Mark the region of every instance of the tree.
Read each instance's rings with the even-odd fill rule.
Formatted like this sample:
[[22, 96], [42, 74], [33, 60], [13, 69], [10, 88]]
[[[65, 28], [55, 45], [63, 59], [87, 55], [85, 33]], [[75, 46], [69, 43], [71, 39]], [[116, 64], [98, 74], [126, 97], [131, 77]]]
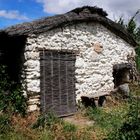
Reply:
[[138, 10], [134, 15], [134, 17], [133, 15], [125, 25], [125, 23], [123, 18], [122, 17], [118, 18], [120, 19], [116, 22], [120, 24], [125, 28], [126, 28], [126, 29], [132, 36], [138, 44], [138, 46], [136, 50], [136, 55], [137, 53], [136, 58], [136, 62], [139, 73], [140, 71], [140, 26], [137, 26], [136, 20], [135, 19], [138, 14], [140, 14], [140, 10]]

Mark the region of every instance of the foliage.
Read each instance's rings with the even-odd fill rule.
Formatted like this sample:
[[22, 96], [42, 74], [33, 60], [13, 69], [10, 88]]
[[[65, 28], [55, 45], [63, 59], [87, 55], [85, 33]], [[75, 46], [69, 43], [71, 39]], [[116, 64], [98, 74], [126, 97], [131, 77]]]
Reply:
[[[40, 115], [36, 123], [33, 123], [37, 120], [34, 117], [38, 114], [28, 114], [30, 115], [26, 118], [22, 118], [24, 119], [22, 120], [21, 116], [16, 116], [9, 120], [8, 116], [7, 116], [3, 119], [0, 118], [0, 120], [4, 120], [2, 124], [7, 123], [7, 128], [4, 129], [4, 133], [0, 133], [0, 140], [20, 140], [18, 139], [25, 140], [79, 140], [112, 140], [136, 140], [139, 135], [140, 130], [139, 129], [140, 125], [139, 120], [140, 103], [135, 100], [131, 100], [128, 102], [120, 102], [114, 105], [114, 104], [107, 106], [103, 108], [89, 108], [82, 110], [81, 115], [83, 115], [85, 111], [87, 116], [91, 119], [95, 121], [94, 122], [93, 126], [81, 126], [75, 126], [75, 125], [68, 122], [67, 122], [61, 118], [56, 117], [54, 114], [50, 113], [46, 115]], [[139, 86], [136, 91], [139, 92]], [[5, 127], [6, 127], [6, 125], [1, 125]], [[10, 123], [11, 121], [12, 119], [12, 123]], [[32, 121], [32, 123], [30, 122], [28, 121]]]
[[137, 24], [135, 18], [140, 12], [140, 10], [139, 10], [134, 14], [135, 15], [131, 17], [127, 24], [125, 24], [124, 20], [121, 16], [120, 19], [116, 22], [120, 24], [125, 28], [126, 28], [126, 29], [132, 36], [136, 41], [138, 44], [138, 46], [136, 50], [136, 54], [137, 54], [136, 58], [136, 62], [138, 70], [140, 71], [140, 26], [137, 26]]
[[69, 132], [73, 132], [77, 130], [76, 129], [75, 125], [65, 122], [60, 118], [56, 117], [53, 113], [47, 113], [47, 114], [39, 116], [37, 122], [33, 124], [32, 128], [34, 129], [37, 128], [41, 129], [44, 128], [49, 128], [49, 129], [53, 128], [55, 124], [58, 124], [62, 126], [63, 130], [63, 131], [67, 132], [65, 131]]
[[66, 132], [76, 132], [76, 126], [70, 123], [65, 122], [65, 124], [63, 121], [63, 131]]
[[20, 113], [24, 115], [25, 115], [26, 111], [26, 99], [24, 98], [21, 85], [11, 81], [10, 80], [8, 76], [6, 71], [6, 67], [4, 66], [0, 66], [0, 111], [11, 114], [12, 113]]
[[117, 128], [119, 128], [124, 121], [124, 117], [126, 113], [128, 108], [127, 105], [123, 105], [125, 106], [120, 106], [122, 107], [119, 106], [112, 109], [111, 108], [106, 110], [105, 108], [88, 108], [85, 115], [89, 117], [90, 119], [95, 121], [94, 127], [100, 128], [105, 132], [103, 133], [107, 133], [116, 129]]
[[[138, 69], [140, 73], [140, 45], [139, 45], [139, 47], [136, 49], [137, 56], [136, 56], [136, 64], [137, 64]], [[140, 29], [139, 29], [140, 32]], [[139, 36], [140, 36], [140, 35]], [[140, 43], [139, 44], [140, 44]]]
[[115, 131], [114, 130], [111, 134], [110, 132], [108, 139], [107, 137], [107, 140], [138, 140], [140, 137], [140, 111], [139, 113], [140, 109], [140, 103], [136, 100], [131, 100], [131, 101], [128, 114], [126, 115], [125, 120], [121, 127]]
[[60, 119], [57, 117], [52, 113], [48, 113], [44, 115], [40, 115], [38, 118], [37, 122], [34, 123], [32, 127], [33, 129], [37, 128], [41, 128], [41, 129], [46, 127], [50, 127], [56, 123], [60, 122], [61, 124], [61, 119]]
[[[9, 132], [11, 129], [11, 120], [9, 119], [9, 115], [5, 114], [2, 114], [1, 112], [0, 117], [0, 134], [5, 134]], [[0, 136], [1, 136], [2, 135], [0, 135]]]

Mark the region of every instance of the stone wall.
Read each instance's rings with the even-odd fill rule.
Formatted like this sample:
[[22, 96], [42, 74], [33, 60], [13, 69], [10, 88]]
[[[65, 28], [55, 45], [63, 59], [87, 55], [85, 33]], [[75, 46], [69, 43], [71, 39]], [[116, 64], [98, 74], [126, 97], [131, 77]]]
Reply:
[[27, 44], [25, 50], [25, 62], [24, 67], [25, 65], [24, 73], [25, 79], [24, 84], [26, 89], [26, 93], [29, 99], [28, 104], [29, 102], [29, 111], [39, 110], [38, 106], [40, 103], [40, 64], [39, 51], [40, 49], [49, 50], [66, 50], [72, 51], [76, 53], [76, 64], [75, 62], [76, 69], [75, 73], [76, 77], [76, 92], [77, 100], [79, 100], [81, 95], [85, 95], [85, 94], [89, 95], [100, 96], [98, 95], [108, 94], [114, 87], [112, 72], [113, 72], [113, 64], [126, 63], [128, 56], [135, 56], [135, 52], [133, 48], [127, 43], [122, 39], [101, 25], [93, 23], [81, 23], [83, 24], [78, 24], [52, 30], [41, 34], [37, 36], [35, 35], [31, 35], [28, 37]]

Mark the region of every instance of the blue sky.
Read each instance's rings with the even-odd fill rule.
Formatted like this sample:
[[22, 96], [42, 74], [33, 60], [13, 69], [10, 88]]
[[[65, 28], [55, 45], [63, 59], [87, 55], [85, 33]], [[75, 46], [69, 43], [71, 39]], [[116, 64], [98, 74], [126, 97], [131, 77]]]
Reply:
[[43, 12], [43, 9], [41, 3], [38, 3], [34, 0], [0, 0], [0, 28], [2, 28], [12, 25], [24, 22], [33, 21], [31, 20], [37, 19], [41, 17], [53, 15], [45, 12]]
[[[140, 0], [103, 0], [105, 1], [101, 0], [0, 0], [0, 28], [5, 28], [12, 25], [24, 22], [28, 22], [33, 20], [41, 18], [41, 17], [50, 16], [57, 14], [61, 14], [73, 9], [77, 7], [84, 6], [84, 5], [97, 6], [103, 8], [109, 14], [109, 18], [113, 19], [111, 20], [115, 20], [117, 19], [121, 16], [125, 17], [126, 21], [127, 20], [139, 9], [140, 9]], [[137, 20], [140, 24], [140, 15], [137, 16]]]

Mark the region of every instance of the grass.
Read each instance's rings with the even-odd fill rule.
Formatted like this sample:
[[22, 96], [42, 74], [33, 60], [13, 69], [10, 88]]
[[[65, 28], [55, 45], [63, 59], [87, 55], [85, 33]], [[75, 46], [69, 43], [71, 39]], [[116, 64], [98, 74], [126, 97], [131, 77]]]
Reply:
[[[36, 119], [38, 115], [39, 114], [30, 114], [24, 118], [19, 115], [12, 116], [11, 118], [8, 118], [7, 115], [1, 113], [0, 116], [0, 140], [103, 140], [108, 139], [108, 136], [114, 132], [114, 133], [118, 131], [123, 125], [126, 121], [128, 117], [126, 117], [130, 110], [130, 103], [127, 101], [120, 100], [116, 100], [113, 98], [108, 98], [107, 105], [104, 107], [96, 108], [92, 108], [82, 109], [80, 115], [84, 117], [94, 121], [94, 124], [91, 126], [79, 127], [77, 124], [75, 125], [65, 121], [62, 119], [56, 117], [52, 114], [51, 114], [47, 116], [41, 116], [37, 121]], [[131, 87], [132, 94], [136, 95], [140, 95], [140, 87], [132, 86], [134, 87]], [[132, 140], [134, 139], [129, 139]]]
[[114, 130], [119, 128], [125, 120], [125, 116], [127, 113], [128, 109], [128, 105], [126, 104], [121, 104], [119, 105], [110, 107], [102, 108], [98, 108], [94, 109], [92, 108], [88, 108], [86, 114], [84, 115], [87, 115], [90, 119], [95, 121], [93, 128], [95, 131], [97, 136], [100, 137], [101, 135], [102, 139], [106, 137], [111, 131], [115, 131]]
[[135, 84], [131, 85], [130, 90], [131, 90], [133, 95], [136, 96], [134, 95], [139, 96], [140, 96], [140, 85], [133, 85]]
[[[19, 116], [14, 116], [13, 121], [14, 128], [9, 131], [8, 133], [4, 134], [1, 135], [0, 140], [20, 140], [18, 139], [25, 140], [97, 140], [105, 138], [108, 134], [115, 126], [119, 127], [120, 121], [121, 120], [122, 122], [123, 115], [126, 113], [122, 113], [122, 111], [128, 108], [124, 105], [120, 111], [120, 106], [109, 108], [101, 108], [97, 109], [89, 108], [85, 110], [84, 110], [86, 117], [89, 117], [90, 119], [95, 121], [94, 125], [89, 127], [88, 126], [82, 127], [82, 128], [70, 123], [66, 122], [61, 119], [60, 119], [53, 117], [49, 117], [49, 119], [45, 121], [39, 121], [40, 124], [36, 125], [39, 122], [35, 123], [28, 123], [28, 121], [32, 121], [34, 119], [28, 118], [24, 119]], [[37, 126], [33, 128], [33, 126]], [[123, 114], [120, 116], [118, 115]], [[44, 124], [46, 125], [41, 125]]]
[[[63, 121], [63, 120], [52, 115], [53, 116], [49, 116], [45, 121], [43, 117], [39, 117], [38, 121], [35, 120], [35, 114], [30, 114], [30, 116], [23, 118], [20, 116], [13, 116], [12, 121], [11, 129], [7, 132], [5, 128], [5, 133], [0, 133], [0, 140], [91, 140], [95, 137], [95, 133], [91, 130], [85, 127], [86, 128], [79, 128], [75, 125], [68, 122]], [[6, 118], [5, 118], [6, 120], [8, 119]], [[41, 125], [44, 124], [46, 125]], [[8, 126], [9, 128], [9, 125]]]

